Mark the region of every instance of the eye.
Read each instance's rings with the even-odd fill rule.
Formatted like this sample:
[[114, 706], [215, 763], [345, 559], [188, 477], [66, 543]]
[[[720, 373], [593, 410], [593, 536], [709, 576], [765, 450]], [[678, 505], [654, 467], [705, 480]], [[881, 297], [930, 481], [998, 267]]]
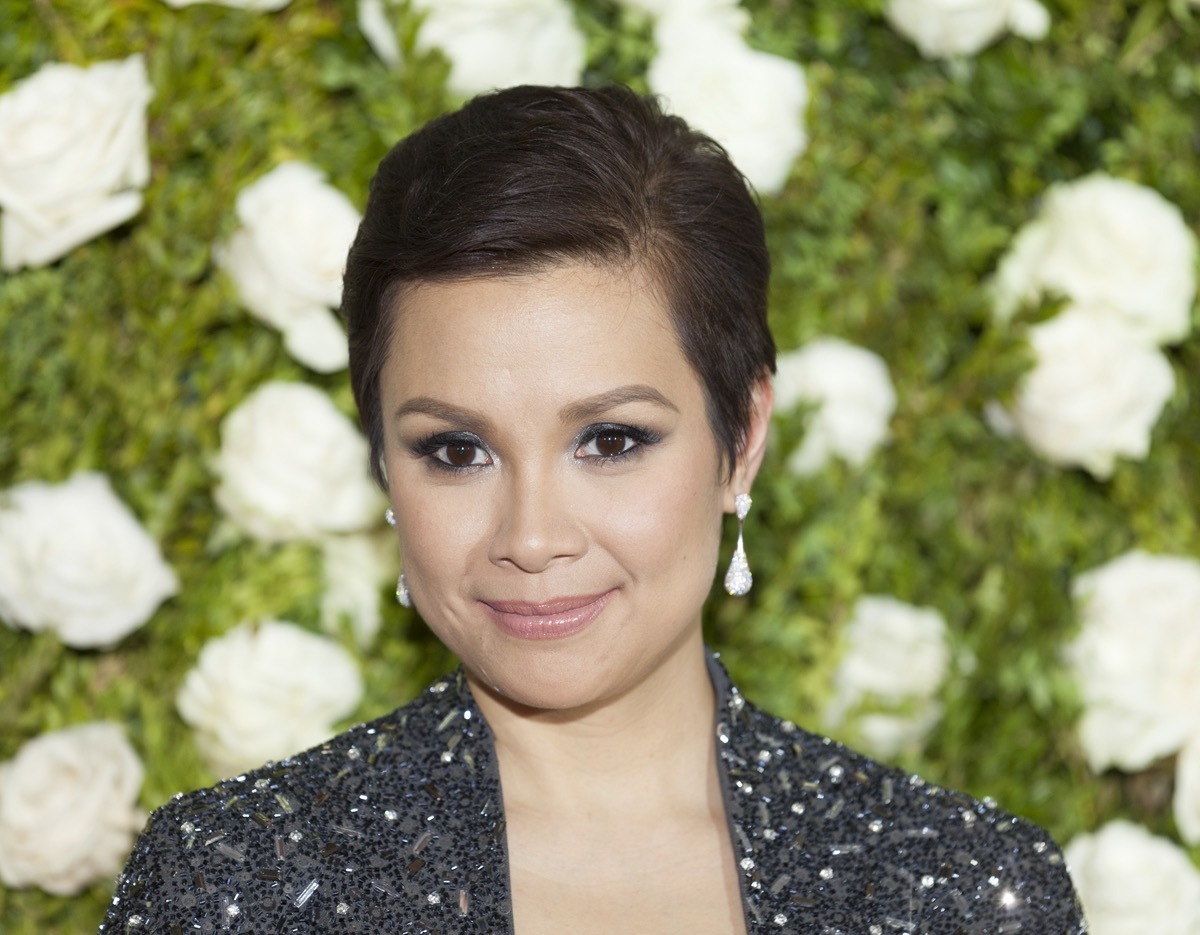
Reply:
[[615, 430], [605, 430], [595, 435], [584, 448], [588, 454], [606, 457], [614, 457], [622, 454], [631, 448], [635, 443], [626, 433]]
[[602, 462], [619, 460], [638, 452], [643, 448], [653, 444], [659, 440], [659, 436], [651, 432], [631, 426], [619, 425], [600, 425], [590, 427], [583, 433], [576, 451], [576, 457]]
[[491, 464], [493, 460], [489, 452], [479, 438], [473, 434], [460, 432], [439, 433], [412, 443], [411, 450], [414, 456], [425, 460], [432, 468], [449, 472], [464, 471]]
[[457, 468], [488, 464], [490, 459], [481, 446], [470, 441], [464, 440], [453, 440], [442, 445], [432, 452], [433, 457], [453, 467]]

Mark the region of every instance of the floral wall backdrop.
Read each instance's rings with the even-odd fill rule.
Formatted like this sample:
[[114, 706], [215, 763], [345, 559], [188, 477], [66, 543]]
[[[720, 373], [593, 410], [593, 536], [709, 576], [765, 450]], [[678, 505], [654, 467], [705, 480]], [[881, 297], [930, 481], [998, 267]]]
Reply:
[[1195, 331], [1200, 205], [1200, 4], [1189, 0], [583, 0], [0, 0], [0, 930], [13, 934], [93, 931], [137, 827], [168, 796], [296, 750], [405, 701], [451, 662], [417, 619], [390, 599], [397, 563], [353, 414], [338, 319], [341, 264], [377, 160], [401, 136], [477, 91], [515, 83], [622, 83], [664, 95], [672, 108], [722, 141], [761, 195], [775, 267], [771, 315], [781, 352], [773, 444], [745, 533], [756, 586], [745, 600], [715, 594], [706, 627], [745, 692], [768, 708], [1044, 823], [1063, 844], [1096, 933], [1200, 933], [1200, 340]]

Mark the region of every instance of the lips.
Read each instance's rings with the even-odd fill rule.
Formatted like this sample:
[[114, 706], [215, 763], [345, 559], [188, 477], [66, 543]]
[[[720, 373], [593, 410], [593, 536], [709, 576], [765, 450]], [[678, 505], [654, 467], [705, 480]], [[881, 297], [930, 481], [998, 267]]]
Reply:
[[614, 592], [608, 591], [599, 594], [565, 597], [543, 602], [487, 600], [482, 602], [489, 616], [499, 629], [511, 636], [522, 639], [555, 639], [565, 637], [581, 631], [594, 621], [603, 610]]

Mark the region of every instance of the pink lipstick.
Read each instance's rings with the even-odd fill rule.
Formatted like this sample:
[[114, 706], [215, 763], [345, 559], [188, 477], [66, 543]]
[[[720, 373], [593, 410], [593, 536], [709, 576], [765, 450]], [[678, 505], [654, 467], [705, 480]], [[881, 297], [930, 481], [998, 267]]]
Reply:
[[554, 639], [569, 636], [586, 628], [603, 611], [614, 591], [598, 594], [560, 598], [544, 602], [508, 601], [482, 601], [493, 621], [505, 634], [522, 639]]

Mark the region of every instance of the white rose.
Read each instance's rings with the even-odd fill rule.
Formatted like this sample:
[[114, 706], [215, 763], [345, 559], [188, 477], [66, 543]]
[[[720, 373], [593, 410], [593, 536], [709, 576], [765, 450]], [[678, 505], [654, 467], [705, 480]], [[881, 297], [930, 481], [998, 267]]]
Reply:
[[852, 465], [860, 467], [887, 438], [889, 422], [896, 408], [896, 396], [885, 361], [876, 354], [836, 338], [816, 338], [800, 349], [779, 356], [774, 384], [777, 410], [784, 412], [804, 401], [815, 406], [801, 445], [789, 458], [788, 468], [803, 477], [822, 469], [831, 457], [840, 457]]
[[842, 725], [850, 714], [855, 714], [855, 727], [865, 746], [880, 757], [892, 757], [904, 749], [921, 744], [940, 716], [941, 707], [936, 699], [950, 661], [944, 618], [936, 610], [914, 606], [886, 596], [863, 596], [856, 602], [845, 632], [846, 649], [836, 673], [834, 697], [826, 711], [825, 721], [833, 730]]
[[1049, 13], [1037, 0], [889, 0], [884, 12], [894, 29], [916, 45], [923, 56], [932, 59], [974, 54], [994, 41], [1007, 29], [1026, 39], [1042, 39], [1049, 29]]
[[1134, 550], [1076, 578], [1072, 591], [1080, 616], [1082, 629], [1067, 652], [1086, 708], [1079, 728], [1082, 746], [1092, 768], [1097, 771], [1113, 765], [1126, 770], [1140, 770], [1161, 756], [1171, 754], [1200, 732], [1200, 628], [1196, 612], [1200, 605], [1200, 561], [1188, 557], [1149, 554]]
[[221, 427], [221, 446], [213, 466], [219, 480], [214, 499], [240, 529], [264, 541], [316, 540], [326, 533], [356, 532], [378, 524], [386, 504], [368, 472], [369, 455], [367, 442], [350, 421], [338, 411], [325, 393], [305, 383], [270, 382], [258, 388], [225, 418]]
[[1194, 935], [1200, 934], [1200, 873], [1180, 848], [1167, 839], [1153, 835], [1143, 826], [1125, 820], [1111, 821], [1096, 833], [1082, 835], [1072, 840], [1063, 853], [1087, 918], [1089, 935], [1148, 935], [1152, 933]]
[[359, 28], [370, 47], [389, 68], [396, 69], [402, 64], [402, 54], [388, 10], [395, 5], [383, 0], [358, 0], [357, 9], [357, 16]]
[[1181, 836], [1187, 842], [1192, 845], [1200, 845], [1200, 729], [1183, 746], [1176, 762], [1176, 778], [1173, 805], [1174, 817]]
[[394, 586], [400, 570], [398, 553], [394, 536], [389, 531], [329, 537], [322, 541], [325, 588], [321, 601], [322, 627], [334, 633], [342, 616], [348, 618], [358, 644], [364, 647], [372, 644], [381, 624], [380, 594], [385, 583]]
[[163, 559], [159, 549], [126, 505], [116, 497], [105, 475], [81, 472], [59, 485], [33, 481], [18, 485], [0, 495], [0, 616], [12, 624], [34, 631], [53, 630], [66, 645], [78, 648], [109, 647], [146, 622], [163, 600], [178, 592], [178, 578]]
[[570, 5], [562, 0], [412, 0], [413, 11], [425, 14], [417, 36], [417, 45], [423, 52], [435, 47], [445, 54], [452, 64], [447, 86], [457, 94], [468, 96], [499, 88], [525, 84], [578, 85], [585, 61], [585, 39], [575, 22]]
[[335, 722], [351, 714], [361, 699], [363, 687], [359, 670], [353, 658], [338, 644], [286, 621], [266, 620], [242, 624], [205, 644], [195, 667], [188, 672], [175, 700], [181, 716], [196, 732], [197, 745], [216, 775], [225, 778], [264, 763], [296, 753], [332, 737]]
[[1146, 345], [1131, 328], [1118, 319], [1098, 314], [1076, 305], [1029, 329], [1036, 363], [1018, 388], [1011, 416], [1019, 434], [1040, 455], [1053, 464], [1064, 467], [1082, 467], [1101, 480], [1111, 476], [1117, 455], [1143, 460], [1149, 452], [1152, 428], [1175, 389], [1174, 372], [1165, 357], [1155, 347]]
[[1175, 343], [1187, 335], [1196, 291], [1196, 239], [1177, 208], [1152, 189], [1100, 173], [1049, 188], [1039, 217], [1021, 230], [999, 265], [994, 284], [996, 311], [1003, 318], [1009, 317], [1021, 303], [1038, 301], [1046, 293], [1063, 295], [1097, 314], [1116, 315], [1152, 344]]
[[146, 108], [153, 94], [140, 54], [118, 62], [101, 62], [86, 68], [56, 63], [45, 66], [0, 97], [0, 194], [2, 250], [0, 264], [7, 271], [48, 264], [84, 243], [132, 218], [143, 205], [140, 191], [149, 181]]
[[36, 886], [59, 896], [74, 895], [93, 883], [114, 877], [128, 857], [134, 839], [147, 817], [136, 805], [144, 774], [141, 761], [117, 724], [98, 722], [74, 726], [43, 734], [22, 746], [14, 759], [0, 764], [0, 879], [8, 887]]
[[236, 283], [241, 301], [258, 318], [282, 332], [286, 349], [297, 361], [324, 374], [344, 368], [348, 361], [347, 338], [331, 308], [341, 304], [342, 272], [361, 217], [346, 196], [325, 182], [323, 174], [305, 163], [283, 163], [239, 193], [235, 209], [241, 225], [228, 242], [216, 251], [217, 260]]
[[808, 93], [803, 69], [796, 63], [749, 47], [731, 23], [729, 15], [720, 11], [708, 16], [681, 11], [660, 20], [654, 32], [659, 50], [646, 75], [651, 90], [664, 98], [670, 110], [725, 147], [733, 161], [756, 189], [767, 194], [779, 192], [785, 183], [794, 160], [806, 147], [805, 115]]

